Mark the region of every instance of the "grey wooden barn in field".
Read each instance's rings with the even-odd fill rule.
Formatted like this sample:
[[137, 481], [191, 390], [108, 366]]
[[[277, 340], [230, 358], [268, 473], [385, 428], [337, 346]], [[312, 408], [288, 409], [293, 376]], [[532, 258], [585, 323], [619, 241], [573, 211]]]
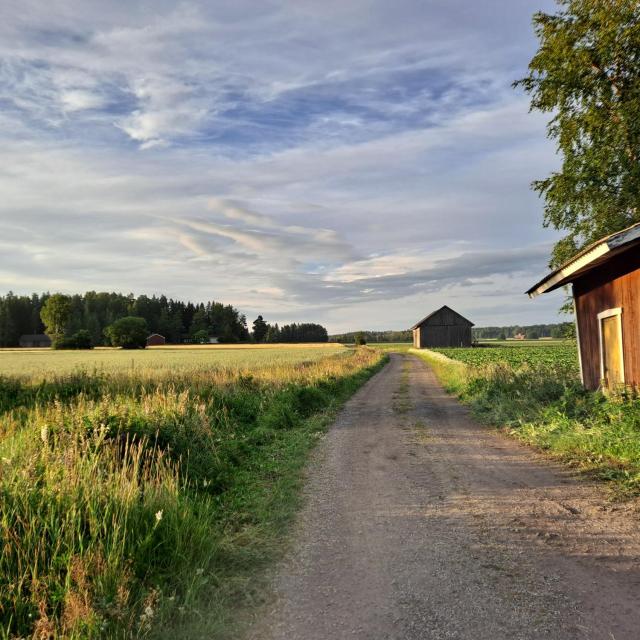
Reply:
[[51, 339], [47, 335], [43, 334], [26, 334], [19, 337], [19, 347], [29, 348], [51, 347]]
[[472, 328], [474, 324], [446, 305], [427, 316], [412, 327], [413, 335], [413, 347], [418, 348], [463, 347], [472, 346]]

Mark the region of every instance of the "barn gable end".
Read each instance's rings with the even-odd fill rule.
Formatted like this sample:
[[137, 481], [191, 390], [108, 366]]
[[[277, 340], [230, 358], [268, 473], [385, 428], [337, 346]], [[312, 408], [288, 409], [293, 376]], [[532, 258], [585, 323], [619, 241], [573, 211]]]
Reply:
[[412, 327], [414, 343], [414, 348], [461, 347], [471, 346], [472, 342], [471, 330], [473, 323], [451, 308], [445, 305], [427, 316]]

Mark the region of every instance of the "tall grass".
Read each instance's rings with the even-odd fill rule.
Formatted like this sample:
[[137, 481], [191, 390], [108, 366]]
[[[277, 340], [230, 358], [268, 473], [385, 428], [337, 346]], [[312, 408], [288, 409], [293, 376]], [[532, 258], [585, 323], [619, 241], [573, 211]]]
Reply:
[[384, 358], [369, 349], [361, 349], [311, 362], [246, 371], [197, 369], [172, 376], [150, 370], [89, 376], [68, 375], [45, 383], [11, 378], [0, 378], [0, 637], [70, 638], [197, 637], [233, 637], [238, 609], [261, 597], [260, 571], [274, 555], [297, 504], [301, 470], [308, 452], [336, 407], [379, 367]]
[[469, 366], [430, 352], [415, 352], [431, 365], [438, 378], [448, 391], [456, 394], [473, 409], [475, 415], [484, 422], [500, 427], [520, 440], [545, 451], [601, 479], [615, 481], [614, 487], [623, 494], [640, 495], [640, 400], [635, 393], [613, 394], [585, 391], [576, 375], [575, 368], [569, 363], [512, 366], [507, 364]]

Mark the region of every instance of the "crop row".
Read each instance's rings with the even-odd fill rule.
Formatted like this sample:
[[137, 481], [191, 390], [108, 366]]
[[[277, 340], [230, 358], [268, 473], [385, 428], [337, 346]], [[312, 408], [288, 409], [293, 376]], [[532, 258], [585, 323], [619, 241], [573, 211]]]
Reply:
[[503, 363], [516, 368], [520, 368], [524, 365], [535, 368], [553, 366], [578, 371], [578, 357], [575, 343], [563, 343], [553, 346], [539, 346], [509, 347], [505, 346], [495, 347], [469, 348], [446, 348], [433, 350], [453, 359], [460, 361], [466, 364], [478, 367]]

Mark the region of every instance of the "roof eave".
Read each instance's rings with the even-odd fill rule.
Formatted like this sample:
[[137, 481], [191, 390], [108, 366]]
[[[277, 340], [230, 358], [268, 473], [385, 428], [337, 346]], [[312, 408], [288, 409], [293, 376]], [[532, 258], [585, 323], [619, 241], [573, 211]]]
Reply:
[[554, 271], [539, 282], [526, 292], [532, 300], [542, 294], [558, 288], [569, 282], [571, 277], [579, 271], [583, 269], [596, 260], [606, 254], [611, 250], [607, 242], [601, 242], [588, 251], [579, 255], [574, 259], [560, 268]]

